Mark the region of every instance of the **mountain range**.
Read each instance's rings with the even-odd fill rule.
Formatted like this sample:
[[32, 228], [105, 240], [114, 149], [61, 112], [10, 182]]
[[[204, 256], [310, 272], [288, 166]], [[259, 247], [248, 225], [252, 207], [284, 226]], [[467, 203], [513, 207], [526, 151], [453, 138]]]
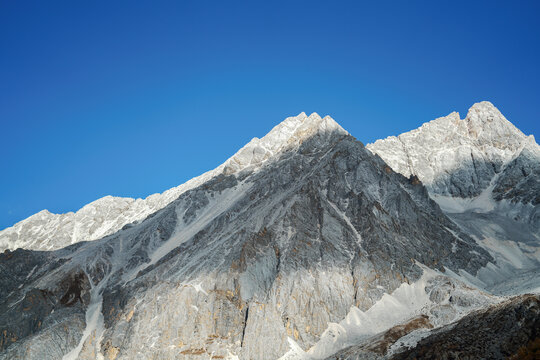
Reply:
[[420, 128], [364, 146], [331, 118], [302, 114], [284, 120], [262, 138], [254, 138], [221, 166], [166, 192], [141, 199], [105, 197], [87, 205], [75, 213], [53, 214], [45, 210], [0, 232], [0, 296], [0, 359], [335, 359], [508, 358], [512, 356], [535, 356], [540, 349], [540, 149], [533, 137], [524, 135], [489, 102], [474, 103], [464, 120], [456, 113], [425, 123]]

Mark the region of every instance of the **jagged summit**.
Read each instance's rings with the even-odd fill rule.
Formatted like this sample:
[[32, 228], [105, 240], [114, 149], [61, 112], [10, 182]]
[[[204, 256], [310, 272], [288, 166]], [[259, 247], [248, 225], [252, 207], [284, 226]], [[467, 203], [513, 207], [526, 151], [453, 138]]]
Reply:
[[348, 134], [342, 127], [329, 116], [322, 118], [315, 112], [308, 116], [303, 112], [294, 117], [289, 117], [276, 126], [266, 135], [262, 138], [254, 138], [234, 155], [224, 163], [224, 171], [228, 174], [243, 170], [248, 167], [256, 167], [261, 165], [270, 158], [282, 152], [299, 145], [305, 140], [319, 134], [323, 138], [335, 133], [344, 135]]
[[485, 100], [484, 101], [480, 101], [475, 103], [469, 108], [468, 113], [475, 112], [488, 114], [492, 114], [496, 113], [499, 117], [503, 117], [503, 116], [498, 109], [492, 102]]
[[476, 103], [470, 108], [465, 119], [464, 120], [468, 128], [470, 136], [482, 140], [486, 141], [508, 137], [514, 138], [522, 140], [525, 136], [522, 132], [503, 116], [501, 112], [490, 102], [486, 101], [481, 101], [483, 102]]
[[368, 149], [377, 154], [395, 170], [405, 176], [416, 175], [427, 187], [432, 194], [468, 198], [477, 196], [490, 185], [491, 180], [507, 164], [519, 155], [525, 146], [532, 149], [539, 147], [534, 142], [534, 138], [526, 136], [501, 114], [499, 110], [489, 102], [485, 101], [473, 104], [464, 120], [456, 112], [426, 123], [417, 129], [367, 145]]
[[[465, 118], [461, 119], [459, 112], [454, 111], [450, 114], [422, 124], [419, 128], [400, 135], [397, 137], [406, 137], [410, 134], [415, 134], [422, 130], [427, 131], [435, 132], [443, 130], [450, 135], [455, 134], [473, 140], [491, 143], [495, 142], [498, 147], [505, 147], [506, 142], [500, 140], [510, 140], [510, 146], [516, 141], [522, 141], [526, 136], [508, 120], [501, 113], [490, 101], [483, 101], [474, 104], [470, 107]], [[394, 138], [394, 135], [387, 138]]]
[[494, 104], [489, 101], [481, 101], [473, 104], [468, 110], [466, 118], [470, 118], [476, 115], [480, 121], [484, 121], [491, 122], [495, 119], [501, 120], [502, 121], [509, 122], [502, 114], [499, 110]]
[[[455, 134], [473, 140], [477, 140], [481, 142], [496, 142], [498, 146], [506, 146], [505, 141], [501, 141], [502, 138], [510, 137], [511, 143], [515, 140], [521, 141], [526, 137], [523, 133], [504, 117], [500, 111], [489, 101], [483, 101], [474, 104], [470, 107], [465, 118], [461, 119], [459, 112], [455, 111], [445, 116], [437, 118], [423, 124], [417, 129], [398, 135], [397, 137], [406, 137], [410, 134], [416, 134], [421, 131], [426, 131], [437, 132], [443, 130], [448, 134]], [[396, 136], [390, 136], [385, 139], [375, 141], [380, 142], [389, 139], [395, 138]]]

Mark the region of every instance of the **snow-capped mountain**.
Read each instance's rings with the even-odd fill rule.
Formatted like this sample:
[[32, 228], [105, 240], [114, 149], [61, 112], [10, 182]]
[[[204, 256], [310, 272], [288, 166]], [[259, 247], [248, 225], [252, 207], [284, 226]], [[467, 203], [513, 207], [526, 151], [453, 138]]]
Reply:
[[[508, 287], [508, 277], [515, 275], [515, 267], [505, 267], [499, 262], [509, 260], [479, 238], [477, 222], [470, 226], [442, 210], [432, 198], [438, 195], [465, 201], [462, 196], [485, 196], [486, 191], [496, 194], [493, 179], [509, 168], [503, 197], [492, 200], [535, 209], [534, 196], [529, 200], [529, 186], [536, 186], [534, 175], [525, 181], [516, 174], [524, 168], [534, 171], [534, 145], [524, 153], [526, 138], [502, 144], [510, 134], [521, 134], [510, 123], [499, 126], [498, 137], [485, 133], [488, 112], [469, 116], [479, 139], [489, 139], [491, 148], [477, 145], [486, 151], [486, 158], [498, 164], [486, 185], [480, 169], [472, 189], [463, 184], [439, 191], [416, 171], [418, 163], [411, 161], [409, 178], [401, 175], [397, 163], [384, 163], [384, 149], [394, 149], [390, 145], [368, 150], [330, 118], [302, 114], [286, 119], [261, 139], [255, 138], [219, 167], [179, 187], [143, 200], [102, 199], [70, 215], [71, 221], [60, 222], [45, 214], [32, 217], [1, 233], [7, 248], [28, 247], [0, 254], [0, 359], [148, 359], [222, 359], [325, 359], [345, 350], [347, 358], [386, 358], [400, 353], [404, 349], [431, 339], [431, 328], [441, 329], [475, 310], [490, 309], [504, 299], [493, 289], [499, 284]], [[462, 130], [448, 141], [475, 147], [460, 138]], [[514, 263], [532, 258], [515, 251]], [[365, 344], [376, 337], [382, 346], [366, 348]], [[509, 351], [516, 351], [521, 344], [510, 341]], [[517, 223], [506, 212], [494, 214]], [[519, 298], [508, 307], [532, 300]], [[525, 320], [535, 315], [530, 310], [522, 315]], [[392, 157], [401, 159], [402, 154], [396, 150]], [[525, 223], [534, 222], [530, 211]], [[57, 249], [45, 252], [30, 249]], [[439, 163], [428, 168], [440, 169]]]
[[473, 105], [464, 119], [460, 119], [459, 114], [455, 112], [424, 124], [420, 128], [397, 136], [392, 136], [368, 145], [368, 149], [379, 156], [396, 171], [407, 177], [414, 175], [427, 187], [431, 196], [445, 211], [453, 213], [466, 211], [489, 212], [497, 208], [508, 211], [520, 209], [522, 214], [511, 213], [515, 217], [521, 214], [521, 220], [528, 222], [537, 230], [540, 225], [540, 214], [532, 209], [540, 204], [540, 148], [532, 135], [526, 136], [506, 119], [491, 103], [485, 101]]

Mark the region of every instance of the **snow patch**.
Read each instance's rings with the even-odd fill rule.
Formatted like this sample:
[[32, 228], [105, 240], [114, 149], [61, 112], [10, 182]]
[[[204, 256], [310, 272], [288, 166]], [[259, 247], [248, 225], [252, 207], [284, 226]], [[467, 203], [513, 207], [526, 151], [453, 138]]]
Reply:
[[327, 330], [322, 334], [320, 340], [306, 352], [311, 359], [323, 359], [346, 347], [354, 344], [363, 339], [386, 330], [415, 316], [420, 314], [431, 302], [425, 289], [428, 280], [436, 275], [433, 271], [425, 271], [422, 277], [413, 284], [404, 283], [391, 294], [386, 294], [369, 309], [364, 312], [353, 306], [347, 316], [339, 323], [330, 323]]
[[492, 191], [495, 185], [490, 185], [489, 187], [482, 191], [482, 193], [476, 197], [472, 198], [463, 198], [434, 194], [430, 194], [430, 196], [439, 206], [445, 213], [461, 213], [471, 211], [481, 213], [486, 213], [494, 210], [497, 205], [492, 196]]
[[62, 360], [76, 360], [78, 357], [87, 339], [94, 334], [95, 344], [96, 347], [95, 352], [97, 355], [97, 359], [101, 360], [103, 357], [100, 352], [102, 335], [105, 329], [104, 320], [102, 309], [103, 300], [102, 291], [105, 284], [106, 284], [110, 274], [97, 285], [94, 286], [91, 279], [87, 274], [91, 288], [91, 300], [86, 312], [86, 327], [78, 345], [68, 353], [63, 356]]

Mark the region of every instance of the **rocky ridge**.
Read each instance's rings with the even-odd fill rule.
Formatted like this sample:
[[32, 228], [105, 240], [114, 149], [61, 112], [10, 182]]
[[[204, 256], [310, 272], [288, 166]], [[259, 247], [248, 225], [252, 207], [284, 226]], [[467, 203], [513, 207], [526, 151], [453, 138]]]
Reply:
[[297, 116], [288, 118], [278, 125], [262, 139], [254, 138], [234, 155], [217, 168], [192, 179], [183, 184], [159, 194], [153, 194], [144, 199], [135, 199], [123, 197], [106, 196], [87, 205], [76, 212], [57, 214], [44, 210], [0, 232], [0, 252], [6, 249], [13, 250], [20, 248], [38, 250], [55, 250], [82, 241], [96, 240], [120, 230], [124, 226], [144, 219], [151, 214], [161, 209], [177, 198], [186, 191], [199, 186], [210, 179], [222, 173], [230, 174], [249, 167], [254, 168], [261, 165], [268, 159], [298, 142], [303, 137], [315, 130], [309, 126], [311, 118], [319, 118], [322, 128], [328, 130], [339, 126], [329, 117], [322, 119], [315, 113], [308, 117], [304, 112]]
[[492, 184], [501, 197], [525, 203], [538, 202], [537, 196], [512, 197], [504, 190], [511, 188], [516, 192], [516, 187], [492, 182], [496, 176], [504, 178], [510, 175], [503, 172], [512, 162], [514, 167], [519, 167], [518, 163], [533, 158], [535, 163], [527, 164], [533, 168], [525, 172], [525, 176], [538, 176], [538, 159], [540, 159], [540, 149], [532, 136], [526, 136], [503, 116], [491, 103], [484, 101], [473, 105], [464, 119], [456, 112], [423, 124], [420, 128], [397, 136], [392, 136], [368, 145], [369, 150], [377, 154], [396, 171], [407, 177], [413, 175], [417, 176], [433, 195], [448, 196], [462, 198], [470, 198], [478, 196]]

